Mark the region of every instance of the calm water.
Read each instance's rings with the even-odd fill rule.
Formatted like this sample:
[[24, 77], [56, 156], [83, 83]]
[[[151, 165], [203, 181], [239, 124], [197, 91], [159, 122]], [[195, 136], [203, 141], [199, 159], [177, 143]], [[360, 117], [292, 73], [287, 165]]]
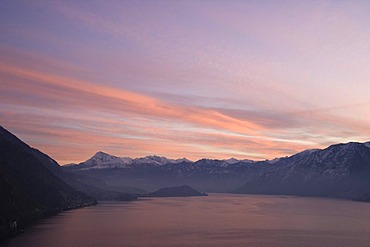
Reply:
[[370, 203], [366, 203], [329, 199], [292, 197], [236, 195], [224, 194], [212, 194], [207, 197], [142, 199], [134, 202], [124, 203], [102, 203], [97, 206], [70, 211], [45, 220], [31, 228], [5, 245], [11, 247], [63, 247], [74, 246], [78, 247], [91, 246], [165, 247], [169, 246], [174, 247], [196, 246], [223, 247], [233, 246], [238, 247], [280, 247], [299, 246], [326, 247], [353, 246], [357, 247], [370, 246]]

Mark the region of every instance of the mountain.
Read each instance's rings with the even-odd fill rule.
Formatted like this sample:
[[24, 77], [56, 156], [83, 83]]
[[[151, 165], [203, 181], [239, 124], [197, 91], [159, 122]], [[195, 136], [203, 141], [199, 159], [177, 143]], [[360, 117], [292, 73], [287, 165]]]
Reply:
[[[192, 162], [184, 158], [175, 160], [171, 159], [168, 159], [164, 157], [156, 156], [148, 156], [140, 158], [133, 159], [128, 157], [117, 157], [106, 153], [99, 150], [96, 154], [86, 161], [79, 164], [78, 165], [78, 169], [93, 169], [122, 168], [126, 168], [132, 165], [143, 164], [148, 164], [157, 166], [161, 166], [167, 164], [174, 164], [184, 162]], [[64, 167], [75, 167], [77, 164], [69, 164]]]
[[365, 199], [369, 197], [370, 193], [370, 148], [368, 143], [361, 143], [351, 142], [346, 144], [336, 144], [322, 150], [312, 150], [297, 154], [290, 157], [281, 159], [257, 176], [252, 177], [242, 186], [234, 191], [239, 193], [287, 194], [298, 195], [326, 196], [343, 197], [354, 199]]
[[66, 210], [96, 204], [96, 200], [76, 190], [55, 175], [52, 170], [58, 169], [59, 165], [49, 157], [37, 150], [32, 148], [20, 140], [15, 136], [0, 126], [0, 238], [37, 219]]
[[[175, 159], [171, 159], [154, 155], [139, 158], [121, 157], [114, 156], [101, 151], [95, 153], [91, 158], [85, 161], [78, 164], [67, 164], [63, 167], [68, 167], [72, 169], [80, 170], [97, 169], [122, 168], [128, 168], [131, 166], [144, 165], [163, 166], [168, 164], [191, 163], [195, 163], [185, 158]], [[249, 160], [238, 160], [234, 158], [222, 160], [216, 160], [204, 159], [202, 160], [215, 161], [220, 161], [220, 166], [226, 166], [234, 164], [242, 161], [247, 162], [253, 163], [255, 161]]]
[[207, 196], [207, 194], [206, 193], [202, 193], [186, 185], [182, 185], [182, 186], [171, 187], [167, 187], [163, 188], [151, 193], [149, 193], [145, 196], [154, 197], [180, 197], [199, 196]]
[[[233, 159], [223, 160], [202, 159], [195, 162], [187, 160], [170, 160], [163, 157], [159, 157], [153, 161], [152, 156], [136, 159], [112, 157], [108, 154], [104, 154], [104, 160], [99, 152], [88, 161], [64, 167], [67, 171], [77, 174], [81, 174], [101, 179], [111, 186], [131, 186], [143, 188], [149, 191], [157, 190], [164, 187], [171, 187], [187, 184], [201, 191], [214, 192], [254, 193], [267, 194], [278, 194], [343, 197], [362, 200], [370, 199], [370, 142], [362, 143], [351, 142], [344, 144], [336, 144], [324, 149], [309, 149], [291, 156], [262, 161], [240, 160]], [[112, 164], [109, 160], [120, 161]], [[93, 164], [92, 160], [100, 160]]]
[[142, 158], [130, 159], [132, 158], [121, 158], [101, 152], [97, 152], [94, 156], [84, 162], [62, 166], [67, 171], [79, 175], [83, 175], [100, 179], [110, 186], [128, 186], [142, 188], [148, 191], [153, 191], [165, 187], [179, 186], [185, 184], [187, 184], [201, 191], [216, 192], [224, 192], [232, 190], [242, 185], [246, 180], [246, 171], [250, 170], [250, 165], [259, 163], [254, 161], [244, 160], [242, 161], [234, 159], [224, 160], [218, 160], [204, 159], [193, 162], [184, 158], [174, 160], [156, 156], [149, 156]]

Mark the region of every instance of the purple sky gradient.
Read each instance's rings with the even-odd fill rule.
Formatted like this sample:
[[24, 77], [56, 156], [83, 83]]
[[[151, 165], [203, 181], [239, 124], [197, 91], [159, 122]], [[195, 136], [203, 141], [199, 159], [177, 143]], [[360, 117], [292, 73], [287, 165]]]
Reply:
[[9, 1], [0, 1], [0, 124], [34, 146], [49, 154], [62, 164], [82, 161], [100, 150], [119, 156], [137, 157], [154, 154], [171, 158], [186, 157], [190, 159], [206, 158], [235, 158], [263, 159], [289, 155], [305, 149], [321, 147], [338, 142], [370, 140], [370, 5], [367, 1]]

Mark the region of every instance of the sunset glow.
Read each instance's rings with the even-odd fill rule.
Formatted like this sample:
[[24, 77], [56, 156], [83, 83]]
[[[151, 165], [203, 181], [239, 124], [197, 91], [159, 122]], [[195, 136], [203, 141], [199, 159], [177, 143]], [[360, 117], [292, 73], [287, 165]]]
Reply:
[[370, 140], [370, 4], [365, 1], [87, 1], [0, 1], [0, 124], [34, 147], [46, 152], [62, 164], [84, 161], [99, 150], [118, 156], [140, 157], [150, 155], [189, 159], [212, 158], [223, 159], [233, 157], [243, 159], [261, 160], [290, 155], [306, 149], [324, 147], [332, 143]]

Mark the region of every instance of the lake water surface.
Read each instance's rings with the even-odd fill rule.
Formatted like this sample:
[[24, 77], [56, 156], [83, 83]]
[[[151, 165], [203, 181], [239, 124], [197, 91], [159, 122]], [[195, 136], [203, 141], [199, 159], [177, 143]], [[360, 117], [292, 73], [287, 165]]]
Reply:
[[66, 247], [70, 246], [83, 247], [98, 246], [107, 247], [116, 246], [139, 247], [207, 247], [283, 247], [298, 246], [327, 247], [352, 246], [356, 247], [370, 246], [370, 203], [366, 203], [332, 199], [274, 196], [235, 195], [231, 194], [211, 194], [207, 197], [159, 198], [142, 199], [132, 202], [103, 202], [96, 206], [69, 211], [41, 221], [40, 223], [27, 229], [24, 233], [4, 244], [9, 247]]

